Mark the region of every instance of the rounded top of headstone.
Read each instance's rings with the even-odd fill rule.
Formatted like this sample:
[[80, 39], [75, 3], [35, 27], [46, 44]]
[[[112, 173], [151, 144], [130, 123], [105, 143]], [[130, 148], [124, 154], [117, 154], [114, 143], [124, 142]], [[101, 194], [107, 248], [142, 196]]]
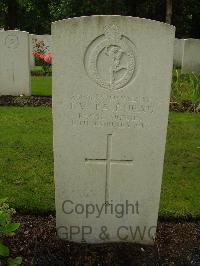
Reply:
[[175, 30], [175, 26], [162, 22], [154, 20], [144, 18], [128, 16], [114, 15], [93, 15], [91, 16], [85, 16], [69, 18], [60, 20], [53, 22], [52, 21], [52, 26], [56, 25], [56, 26], [63, 23], [70, 23], [77, 22], [81, 20], [82, 21], [96, 20], [96, 21], [100, 22], [104, 20], [110, 19], [114, 19], [125, 21], [130, 21], [144, 24], [148, 24], [156, 26], [165, 27], [166, 27], [169, 29]]
[[29, 34], [29, 32], [23, 31], [17, 29], [13, 30], [4, 30], [1, 32], [6, 33], [11, 34], [9, 33], [13, 34], [11, 33], [16, 34], [14, 33], [21, 34], [25, 34], [23, 35], [27, 34], [25, 35]]
[[192, 38], [188, 38], [183, 40], [189, 40], [193, 41], [200, 42], [200, 39]]
[[33, 34], [39, 37], [48, 37], [52, 35], [49, 34]]

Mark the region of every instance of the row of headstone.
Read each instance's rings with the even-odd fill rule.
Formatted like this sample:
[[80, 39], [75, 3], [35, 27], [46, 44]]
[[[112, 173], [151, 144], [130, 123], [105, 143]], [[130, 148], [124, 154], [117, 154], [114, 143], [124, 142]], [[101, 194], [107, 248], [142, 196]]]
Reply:
[[[31, 95], [30, 82], [30, 73], [29, 68], [30, 66], [31, 71], [35, 66], [35, 58], [33, 55], [33, 51], [37, 50], [39, 45], [47, 52], [52, 52], [52, 35], [40, 35], [30, 34], [16, 30], [17, 31], [7, 31], [1, 30], [0, 33], [1, 50], [0, 57], [0, 82], [0, 95], [4, 94], [19, 95], [21, 94], [26, 95]], [[174, 46], [174, 51], [173, 60], [175, 66], [181, 67], [181, 72], [184, 73], [194, 72], [195, 73], [200, 73], [200, 40], [192, 39], [175, 39]], [[29, 67], [27, 67], [27, 62], [29, 61]]]
[[[139, 18], [115, 16], [91, 16], [64, 20], [52, 23], [52, 31], [54, 60], [53, 69], [53, 99], [54, 159], [56, 199], [57, 233], [59, 237], [68, 241], [96, 243], [113, 242], [135, 242], [145, 244], [153, 244], [156, 230], [159, 206], [166, 137], [173, 61], [173, 51], [175, 30], [173, 26], [158, 22]], [[30, 36], [27, 32], [13, 31], [0, 32], [0, 90], [4, 93], [30, 95]], [[192, 49], [193, 45], [189, 42], [185, 48]]]
[[174, 46], [174, 57], [173, 62], [175, 66], [181, 67], [181, 73], [185, 74], [188, 73], [192, 72], [200, 74], [200, 40], [196, 39], [175, 39]]

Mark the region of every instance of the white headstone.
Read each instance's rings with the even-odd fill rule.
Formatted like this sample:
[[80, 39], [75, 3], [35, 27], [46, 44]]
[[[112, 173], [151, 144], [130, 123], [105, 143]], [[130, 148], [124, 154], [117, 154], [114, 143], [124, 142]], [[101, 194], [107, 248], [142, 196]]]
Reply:
[[174, 51], [173, 62], [175, 66], [181, 66], [182, 62], [182, 60], [184, 49], [184, 43], [185, 39], [177, 39], [176, 37], [174, 44]]
[[24, 95], [28, 96], [31, 95], [30, 78], [29, 43], [29, 33], [16, 30], [11, 31], [4, 31], [0, 32], [0, 95], [11, 95], [15, 96], [20, 95]]
[[182, 62], [182, 73], [190, 73], [188, 72], [200, 73], [200, 40], [196, 39], [188, 39], [186, 40], [185, 41], [184, 48], [184, 52]]
[[96, 243], [119, 241], [125, 241], [152, 244], [157, 223], [168, 117], [171, 78], [173, 59], [174, 27], [164, 23], [138, 18], [118, 16], [92, 16], [64, 20], [53, 23], [52, 28], [54, 61], [53, 68], [53, 107], [55, 180], [56, 196], [57, 230], [59, 237], [70, 241]]
[[35, 58], [33, 54], [34, 50], [33, 46], [34, 48], [34, 43], [35, 35], [33, 34], [29, 34], [29, 41], [30, 49], [29, 47], [30, 55], [30, 66], [31, 70], [34, 69], [35, 65]]

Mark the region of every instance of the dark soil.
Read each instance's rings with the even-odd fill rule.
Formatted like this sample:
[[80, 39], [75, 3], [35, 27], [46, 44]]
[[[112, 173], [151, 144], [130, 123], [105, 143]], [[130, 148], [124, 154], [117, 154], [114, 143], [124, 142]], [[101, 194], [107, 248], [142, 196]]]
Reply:
[[47, 217], [38, 217], [31, 215], [18, 215], [14, 219], [21, 223], [21, 227], [15, 236], [10, 237], [6, 239], [6, 243], [11, 247], [11, 254], [14, 258], [19, 255], [23, 257], [23, 265], [37, 265], [44, 266], [48, 265], [55, 266], [70, 265], [85, 266], [98, 265], [103, 266], [107, 265], [112, 266], [127, 265], [200, 265], [200, 251], [199, 247], [200, 233], [200, 224], [197, 222], [158, 222], [157, 238], [154, 246], [145, 246], [133, 244], [122, 243], [95, 245], [77, 244], [59, 240], [56, 236], [55, 227], [55, 218], [51, 215]]
[[40, 106], [47, 107], [51, 107], [52, 105], [52, 99], [51, 97], [41, 96], [28, 96], [30, 97], [24, 96], [12, 96], [8, 95], [10, 96], [0, 96], [0, 106], [17, 106], [21, 107], [26, 106], [36, 107]]
[[179, 112], [194, 112], [199, 113], [200, 111], [200, 101], [196, 101], [195, 103], [189, 100], [180, 102], [170, 102], [170, 111]]
[[[36, 107], [40, 106], [47, 107], [51, 107], [52, 105], [52, 99], [51, 97], [41, 96], [32, 96], [28, 97], [24, 96], [13, 96], [7, 95], [9, 96], [0, 96], [0, 106], [17, 106], [21, 107], [26, 106]], [[192, 101], [184, 101], [180, 103], [178, 102], [171, 102], [170, 105], [170, 111], [179, 112], [200, 112], [200, 102], [193, 103]]]

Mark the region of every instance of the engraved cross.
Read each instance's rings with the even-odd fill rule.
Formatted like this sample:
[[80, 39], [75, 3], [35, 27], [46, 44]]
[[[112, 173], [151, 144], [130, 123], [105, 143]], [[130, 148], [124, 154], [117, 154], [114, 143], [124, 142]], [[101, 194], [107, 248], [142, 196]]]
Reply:
[[112, 156], [112, 134], [108, 134], [107, 137], [107, 145], [106, 158], [102, 159], [90, 159], [86, 158], [85, 161], [87, 163], [92, 163], [96, 164], [101, 163], [106, 165], [106, 175], [105, 192], [105, 204], [109, 204], [109, 198], [110, 190], [109, 192], [111, 174], [111, 165], [114, 164], [127, 164], [129, 165], [133, 163], [133, 160], [115, 160], [111, 158]]

